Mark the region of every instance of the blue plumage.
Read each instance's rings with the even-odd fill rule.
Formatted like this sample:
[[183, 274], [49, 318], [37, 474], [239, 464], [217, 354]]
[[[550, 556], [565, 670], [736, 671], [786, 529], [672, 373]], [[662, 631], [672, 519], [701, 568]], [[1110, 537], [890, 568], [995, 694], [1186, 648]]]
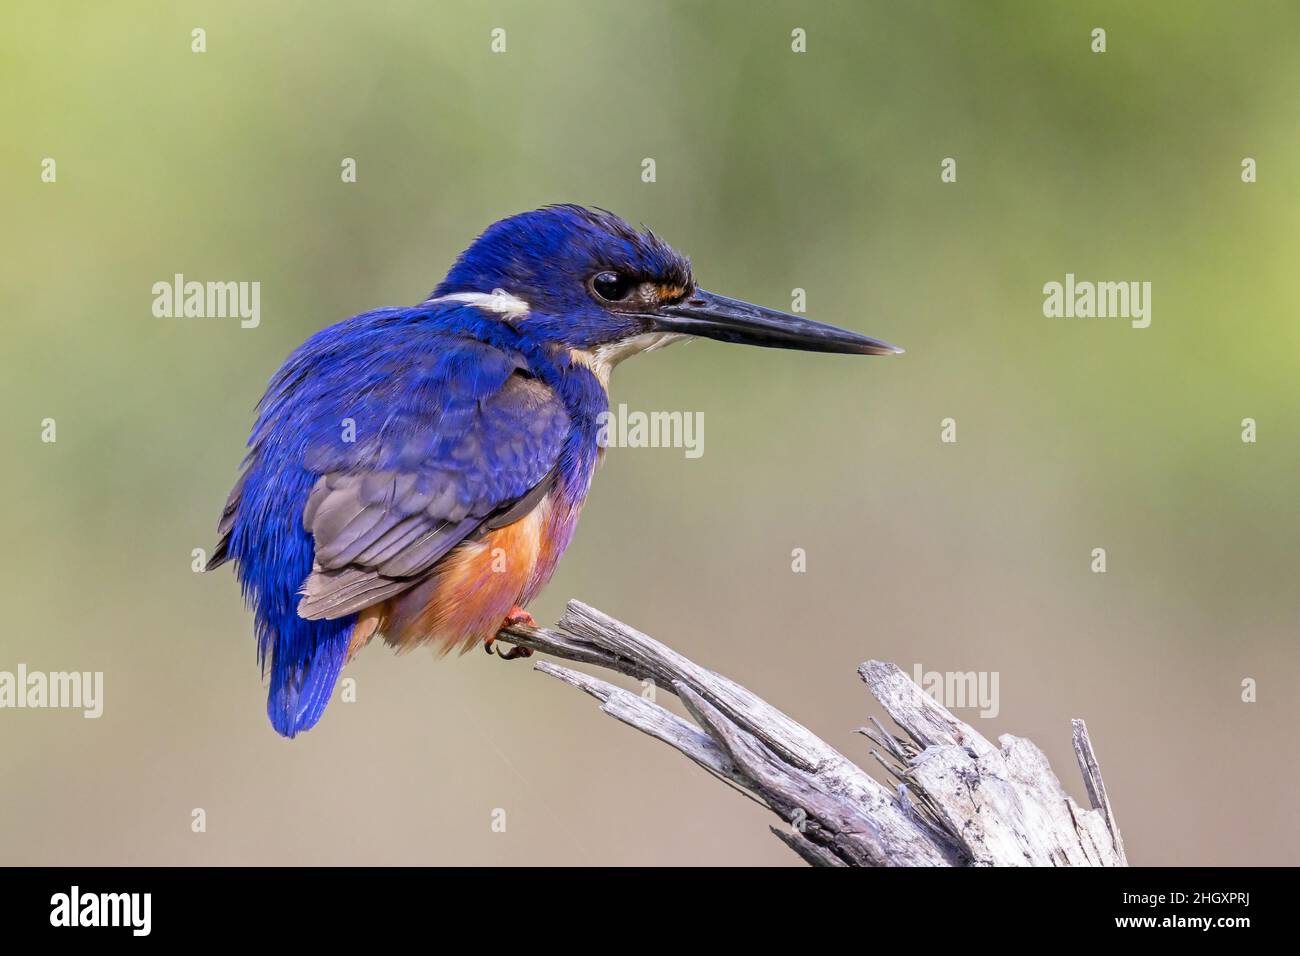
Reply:
[[[519, 498], [544, 477], [559, 456], [573, 423], [557, 417], [531, 442], [518, 437], [535, 424], [498, 407], [476, 454], [459, 462], [453, 453], [469, 431], [483, 428], [482, 404], [522, 368], [577, 400], [590, 397], [575, 389], [537, 346], [470, 305], [440, 304], [368, 312], [319, 332], [293, 353], [273, 380], [259, 408], [226, 552], [236, 561], [243, 592], [256, 609], [259, 659], [270, 672], [268, 714], [276, 730], [289, 737], [314, 725], [323, 712], [343, 664], [356, 614], [324, 620], [304, 620], [298, 609], [302, 586], [312, 572], [315, 543], [301, 521], [311, 492], [323, 474], [411, 469], [454, 473], [455, 502], [449, 508], [490, 510]], [[592, 430], [601, 407], [589, 408]]]
[[[414, 307], [378, 309], [313, 334], [278, 370], [259, 406], [241, 477], [227, 502], [210, 568], [233, 558], [243, 592], [255, 611], [259, 661], [270, 674], [268, 713], [275, 730], [288, 737], [316, 725], [349, 656], [377, 633], [392, 643], [491, 641], [510, 608], [520, 609], [544, 586], [569, 541], [599, 457], [597, 443], [610, 368], [623, 357], [691, 335], [782, 347], [873, 354], [897, 350], [866, 337], [697, 290], [687, 260], [649, 232], [637, 231], [610, 213], [558, 205], [502, 220], [488, 229], [458, 260], [428, 301]], [[503, 573], [485, 562], [490, 550], [510, 551]]]
[[505, 289], [530, 305], [527, 333], [531, 336], [583, 349], [644, 331], [644, 322], [635, 316], [617, 313], [591, 297], [588, 284], [593, 274], [609, 270], [632, 279], [688, 289], [693, 284], [690, 261], [649, 231], [637, 231], [612, 213], [570, 205], [558, 205], [520, 214], [494, 223], [457, 260], [433, 296]]

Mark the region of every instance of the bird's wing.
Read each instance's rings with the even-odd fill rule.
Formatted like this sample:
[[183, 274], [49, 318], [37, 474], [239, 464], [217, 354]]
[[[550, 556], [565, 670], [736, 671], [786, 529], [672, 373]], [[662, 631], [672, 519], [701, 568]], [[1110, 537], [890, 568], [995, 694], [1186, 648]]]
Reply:
[[218, 542], [204, 567], [204, 571], [210, 571], [225, 563], [230, 558], [229, 547], [245, 482], [248, 476], [245, 471], [239, 478], [227, 499], [218, 527]]
[[550, 490], [571, 421], [561, 399], [551, 388], [529, 374], [523, 362], [479, 342], [462, 338], [418, 369], [404, 371], [360, 398], [353, 444], [330, 441], [307, 452], [308, 467], [321, 475], [311, 492], [303, 514], [304, 528], [314, 537], [315, 565], [303, 588], [297, 614], [306, 619], [332, 619], [350, 615], [402, 592], [422, 580], [440, 559], [461, 541], [526, 514]]

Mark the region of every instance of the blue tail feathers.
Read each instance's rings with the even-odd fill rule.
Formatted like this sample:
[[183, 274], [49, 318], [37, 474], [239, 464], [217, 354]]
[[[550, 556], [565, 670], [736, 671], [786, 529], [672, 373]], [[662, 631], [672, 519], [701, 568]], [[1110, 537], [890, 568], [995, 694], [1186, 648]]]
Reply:
[[299, 732], [311, 729], [319, 720], [330, 701], [334, 687], [347, 657], [351, 628], [324, 635], [303, 661], [284, 660], [278, 645], [273, 649], [267, 711], [274, 729], [283, 736], [292, 738]]
[[297, 614], [301, 585], [313, 571], [314, 541], [302, 525], [302, 515], [311, 490], [319, 476], [292, 462], [293, 456], [283, 445], [298, 433], [290, 431], [255, 446], [227, 509], [231, 519], [223, 519], [222, 557], [235, 560], [242, 592], [256, 611], [256, 632], [259, 664], [265, 667], [269, 659], [270, 682], [266, 712], [276, 732], [290, 738], [315, 726], [325, 711], [348, 653], [356, 616], [308, 621]]

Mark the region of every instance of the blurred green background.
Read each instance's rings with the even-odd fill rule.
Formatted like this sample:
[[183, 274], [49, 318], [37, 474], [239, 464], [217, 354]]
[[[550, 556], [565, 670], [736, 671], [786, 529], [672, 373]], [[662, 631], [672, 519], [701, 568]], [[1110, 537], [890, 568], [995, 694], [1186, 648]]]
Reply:
[[[0, 45], [4, 197], [3, 594], [0, 669], [104, 670], [105, 713], [0, 710], [0, 863], [795, 864], [766, 828], [769, 816], [664, 747], [600, 715], [591, 700], [516, 663], [368, 650], [351, 666], [359, 701], [333, 705], [315, 731], [287, 743], [267, 723], [248, 616], [231, 573], [193, 574], [191, 549], [209, 546], [265, 381], [293, 347], [318, 328], [371, 307], [420, 302], [459, 251], [493, 219], [550, 202], [591, 202], [650, 225], [693, 258], [702, 285], [779, 308], [804, 287], [810, 315], [902, 344], [905, 356], [864, 361], [698, 343], [630, 361], [614, 375], [614, 402], [705, 413], [705, 455], [692, 461], [673, 449], [611, 450], [566, 561], [533, 613], [546, 622], [579, 596], [747, 685], [868, 767], [867, 742], [853, 733], [875, 709], [853, 671], [868, 656], [935, 670], [998, 670], [1001, 713], [989, 721], [959, 710], [987, 736], [1010, 732], [1036, 740], [1080, 801], [1068, 719], [1086, 717], [1134, 863], [1298, 863], [1296, 719], [1300, 432], [1297, 160], [1300, 16], [1294, 3], [576, 3], [9, 3]], [[1042, 288], [1065, 276], [1152, 282], [1152, 324], [1044, 318]], [[178, 272], [196, 280], [260, 280], [262, 320], [153, 318], [151, 285]], [[1092, 548], [1108, 549], [1108, 574], [1090, 573]], [[942, 418], [957, 419], [958, 443], [939, 442]], [[958, 159], [958, 182], [940, 183], [942, 158]], [[1258, 160], [1259, 182], [1241, 183], [1242, 157]], [[1243, 417], [1259, 421], [1258, 443], [1240, 441]], [[791, 549], [807, 549], [808, 573], [791, 573]], [[40, 182], [42, 158], [57, 159], [57, 184]], [[1105, 27], [1109, 51], [1092, 54], [1090, 30]], [[342, 158], [358, 160], [358, 182], [340, 182]], [[1242, 679], [1259, 681], [1259, 702], [1241, 702]], [[489, 52], [494, 27], [507, 29], [507, 53]], [[39, 441], [45, 417], [57, 419], [57, 444]], [[191, 53], [192, 28], [207, 30], [207, 53]], [[793, 28], [807, 30], [807, 53], [790, 52]], [[657, 160], [657, 183], [641, 182], [642, 158]], [[206, 809], [207, 833], [190, 832], [193, 808]], [[493, 809], [508, 811], [507, 832], [492, 832]]]

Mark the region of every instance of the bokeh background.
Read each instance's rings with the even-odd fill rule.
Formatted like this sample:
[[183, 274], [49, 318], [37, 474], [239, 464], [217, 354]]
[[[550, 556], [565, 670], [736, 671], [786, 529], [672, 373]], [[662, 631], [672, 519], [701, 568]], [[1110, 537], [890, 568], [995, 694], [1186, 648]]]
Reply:
[[[616, 403], [705, 413], [705, 455], [695, 461], [672, 449], [611, 451], [565, 563], [533, 613], [548, 622], [578, 596], [753, 688], [868, 767], [867, 742], [853, 732], [877, 711], [854, 674], [861, 659], [1000, 673], [1000, 713], [978, 729], [1033, 738], [1081, 802], [1068, 719], [1086, 717], [1134, 863], [1300, 863], [1295, 813], [1300, 426], [1297, 203], [1300, 11], [1291, 3], [488, 3], [8, 3], [0, 59], [3, 112], [3, 429], [0, 669], [104, 670], [105, 713], [0, 710], [0, 862], [15, 864], [797, 864], [767, 831], [768, 815], [662, 746], [599, 714], [593, 701], [516, 663], [368, 650], [351, 666], [359, 701], [333, 705], [314, 732], [285, 742], [267, 724], [249, 617], [230, 573], [193, 574], [191, 549], [209, 546], [265, 381], [310, 332], [370, 307], [420, 302], [458, 252], [491, 220], [553, 201], [591, 202], [650, 225], [690, 255], [707, 287], [781, 308], [804, 287], [810, 315], [904, 344], [905, 356], [868, 361], [693, 343], [626, 363], [613, 378]], [[1152, 281], [1152, 324], [1044, 318], [1042, 286], [1070, 272], [1082, 279]], [[152, 317], [152, 283], [186, 278], [262, 282], [262, 323]], [[1092, 548], [1108, 549], [1108, 573], [1090, 572]], [[942, 158], [958, 159], [958, 182], [940, 183]], [[957, 419], [958, 443], [940, 443], [942, 418]], [[358, 183], [340, 182], [342, 158], [358, 160]], [[507, 53], [489, 52], [492, 28], [507, 29]], [[1242, 158], [1258, 160], [1259, 182], [1242, 184]], [[57, 184], [40, 182], [42, 158], [57, 159]], [[1243, 417], [1258, 420], [1258, 443], [1240, 441]], [[57, 444], [39, 441], [43, 418], [57, 419]], [[1095, 26], [1108, 30], [1108, 53], [1089, 50]], [[791, 549], [807, 549], [807, 573], [791, 573]], [[190, 52], [192, 28], [207, 30], [207, 53]], [[1241, 702], [1242, 679], [1258, 680], [1258, 702]], [[807, 53], [790, 52], [793, 28], [807, 30]], [[657, 160], [657, 183], [641, 182], [642, 158]], [[193, 808], [207, 811], [207, 833], [190, 832]], [[506, 833], [490, 828], [494, 808], [508, 811]]]

